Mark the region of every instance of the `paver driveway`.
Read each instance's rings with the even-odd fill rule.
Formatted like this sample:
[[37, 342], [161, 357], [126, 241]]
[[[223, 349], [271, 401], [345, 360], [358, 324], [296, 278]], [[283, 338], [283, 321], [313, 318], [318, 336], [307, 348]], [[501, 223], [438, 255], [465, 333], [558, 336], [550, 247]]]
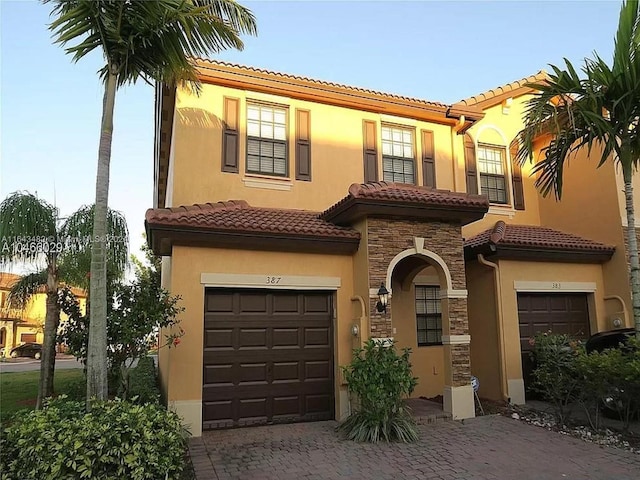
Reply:
[[[640, 455], [610, 448], [602, 447], [501, 416], [486, 416], [466, 421], [421, 425], [421, 440], [414, 444], [359, 444], [339, 439], [334, 431], [337, 422], [322, 422], [249, 428], [207, 432], [192, 444], [192, 453], [199, 480], [210, 479], [339, 479], [506, 479], [604, 479], [640, 479]], [[213, 470], [204, 453], [205, 447], [213, 466]]]

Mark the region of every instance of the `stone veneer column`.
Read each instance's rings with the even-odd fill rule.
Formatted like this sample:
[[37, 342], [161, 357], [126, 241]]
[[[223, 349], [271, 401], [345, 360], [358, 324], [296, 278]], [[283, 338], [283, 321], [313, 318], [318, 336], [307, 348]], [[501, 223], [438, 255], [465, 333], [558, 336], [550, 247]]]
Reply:
[[470, 342], [468, 325], [465, 269], [463, 253], [463, 242], [460, 225], [441, 222], [433, 222], [371, 218], [367, 218], [370, 299], [369, 303], [370, 311], [371, 333], [373, 337], [392, 337], [392, 319], [393, 295], [390, 299], [386, 313], [378, 313], [376, 309], [377, 295], [373, 295], [383, 282], [390, 291], [392, 285], [386, 285], [387, 270], [395, 256], [402, 252], [415, 247], [415, 237], [424, 239], [424, 249], [437, 254], [447, 266], [451, 277], [451, 289], [445, 284], [441, 285], [443, 312], [443, 341], [445, 356], [445, 379], [444, 408], [456, 418], [467, 418], [475, 416], [475, 409], [472, 389], [470, 385]]

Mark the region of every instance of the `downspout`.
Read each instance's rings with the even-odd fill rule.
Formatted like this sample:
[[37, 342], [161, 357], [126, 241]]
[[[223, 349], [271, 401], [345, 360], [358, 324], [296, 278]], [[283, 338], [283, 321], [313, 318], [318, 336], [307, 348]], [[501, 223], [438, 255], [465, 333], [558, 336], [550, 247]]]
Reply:
[[465, 123], [465, 116], [461, 115], [456, 123], [452, 128], [451, 135], [451, 150], [453, 162], [452, 161], [453, 171], [453, 190], [454, 192], [458, 191], [456, 179], [457, 175], [457, 157], [455, 153], [455, 134], [457, 135], [460, 130], [464, 127]]
[[482, 254], [478, 254], [477, 259], [480, 264], [493, 269], [494, 275], [496, 309], [498, 324], [499, 359], [501, 366], [500, 370], [501, 390], [503, 399], [510, 404], [510, 398], [508, 394], [506, 363], [505, 355], [504, 332], [503, 312], [501, 300], [501, 289], [500, 272], [497, 264], [486, 260]]

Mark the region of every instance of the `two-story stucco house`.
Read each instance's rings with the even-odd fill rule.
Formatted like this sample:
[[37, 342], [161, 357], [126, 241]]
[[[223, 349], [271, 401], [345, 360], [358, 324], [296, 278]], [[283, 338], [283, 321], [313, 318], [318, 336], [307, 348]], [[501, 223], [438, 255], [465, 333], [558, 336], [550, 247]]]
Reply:
[[[419, 381], [414, 396], [444, 396], [444, 408], [457, 419], [475, 415], [471, 375], [480, 379], [480, 397], [524, 403], [528, 340], [537, 331], [567, 332], [585, 337], [598, 331], [631, 324], [628, 312], [630, 303], [618, 177], [612, 167], [596, 168], [579, 158], [567, 174], [564, 202], [539, 197], [528, 166], [522, 169], [513, 162], [513, 140], [522, 127], [524, 104], [532, 92], [523, 84], [544, 78], [542, 73], [450, 105], [219, 62], [199, 60], [202, 94], [162, 86], [157, 88], [154, 208], [145, 215], [148, 240], [155, 253], [163, 256], [163, 286], [182, 298], [184, 338], [178, 348], [161, 349], [159, 361], [162, 390], [167, 402], [181, 414], [196, 436], [203, 429], [274, 422], [344, 418], [350, 410], [349, 396], [339, 369], [350, 362], [353, 348], [369, 338], [393, 338], [399, 347], [411, 347], [413, 370]], [[390, 293], [386, 310], [378, 304], [381, 285]]]

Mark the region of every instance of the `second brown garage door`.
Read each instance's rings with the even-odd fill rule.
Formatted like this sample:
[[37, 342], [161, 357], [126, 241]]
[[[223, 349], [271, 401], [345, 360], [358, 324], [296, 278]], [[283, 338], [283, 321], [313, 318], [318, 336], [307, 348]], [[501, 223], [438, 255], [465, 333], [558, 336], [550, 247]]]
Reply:
[[334, 414], [331, 294], [327, 292], [315, 292], [215, 289], [207, 289], [205, 299], [203, 378], [203, 425], [204, 429], [271, 423], [334, 419]]
[[518, 310], [523, 372], [525, 386], [529, 387], [531, 379], [531, 372], [533, 367], [530, 355], [532, 347], [528, 341], [537, 334], [550, 331], [557, 334], [568, 334], [575, 338], [587, 339], [590, 333], [587, 294], [582, 293], [564, 294], [534, 293], [519, 293], [518, 298]]

